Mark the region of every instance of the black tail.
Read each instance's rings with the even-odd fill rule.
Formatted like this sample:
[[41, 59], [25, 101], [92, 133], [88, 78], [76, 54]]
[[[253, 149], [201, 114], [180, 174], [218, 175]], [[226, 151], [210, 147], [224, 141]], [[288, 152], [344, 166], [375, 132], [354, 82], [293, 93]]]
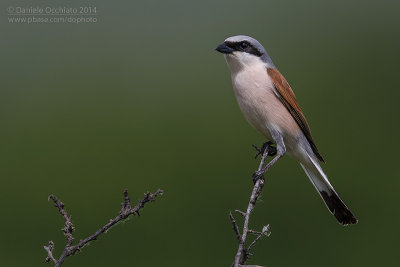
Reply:
[[328, 179], [317, 162], [310, 157], [312, 165], [306, 166], [302, 164], [301, 165], [312, 183], [317, 190], [327, 206], [331, 213], [335, 216], [339, 223], [345, 226], [352, 224], [356, 224], [358, 221], [353, 214], [347, 207], [344, 203], [340, 198], [330, 183]]
[[325, 191], [320, 191], [320, 195], [321, 195], [323, 199], [331, 213], [335, 216], [339, 223], [345, 226], [348, 225], [352, 224], [356, 224], [358, 221], [353, 214], [347, 207], [334, 190], [329, 190], [330, 192], [329, 193]]

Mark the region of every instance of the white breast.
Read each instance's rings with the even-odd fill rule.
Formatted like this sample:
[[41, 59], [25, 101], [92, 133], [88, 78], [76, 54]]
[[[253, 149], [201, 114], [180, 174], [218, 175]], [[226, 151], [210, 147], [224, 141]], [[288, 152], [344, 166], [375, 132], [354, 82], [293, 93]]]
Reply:
[[[233, 86], [236, 97], [240, 108], [249, 123], [268, 139], [273, 141], [270, 133], [270, 129], [277, 130], [282, 133], [287, 148], [289, 153], [295, 145], [297, 137], [301, 130], [286, 108], [276, 96], [273, 83], [266, 70], [267, 66], [262, 62], [255, 61], [250, 64], [246, 64], [246, 66], [230, 66]], [[228, 66], [231, 63], [227, 58]]]
[[272, 100], [273, 97], [276, 98], [273, 94], [272, 88], [273, 84], [266, 73], [265, 67], [262, 69], [255, 65], [254, 67], [242, 69], [238, 72], [232, 73], [232, 82], [236, 98], [239, 106], [245, 117], [251, 125], [255, 128], [270, 140], [272, 140], [268, 127], [270, 123], [268, 119], [268, 106]]

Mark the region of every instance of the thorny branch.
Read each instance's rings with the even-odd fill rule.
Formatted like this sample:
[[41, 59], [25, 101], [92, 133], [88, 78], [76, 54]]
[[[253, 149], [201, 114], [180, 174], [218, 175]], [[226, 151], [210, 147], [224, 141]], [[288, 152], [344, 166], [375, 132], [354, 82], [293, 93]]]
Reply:
[[[261, 232], [249, 229], [249, 222], [251, 213], [254, 208], [263, 188], [265, 182], [264, 175], [267, 170], [263, 171], [263, 167], [268, 155], [272, 155], [276, 152], [276, 148], [272, 147], [270, 142], [266, 142], [261, 149], [259, 149], [253, 145], [258, 152], [259, 153], [255, 156], [262, 155], [258, 170], [257, 170], [253, 176], [256, 180], [249, 202], [246, 213], [235, 209], [235, 213], [236, 212], [244, 217], [244, 221], [242, 233], [240, 235], [240, 231], [235, 219], [230, 211], [229, 216], [233, 226], [239, 244], [238, 248], [233, 265], [233, 267], [250, 266], [256, 266], [254, 265], [245, 265], [246, 262], [251, 255], [250, 251], [259, 239], [263, 236], [269, 236], [269, 225], [263, 227]], [[245, 244], [248, 233], [257, 235], [256, 237], [250, 244], [246, 249]]]
[[73, 245], [74, 240], [73, 233], [75, 229], [70, 216], [69, 217], [66, 211], [64, 205], [56, 196], [52, 195], [49, 196], [49, 200], [53, 201], [55, 206], [63, 217], [65, 221], [65, 224], [62, 230], [66, 239], [66, 245], [61, 255], [57, 260], [53, 255], [54, 245], [53, 241], [49, 241], [48, 246], [44, 246], [44, 248], [47, 252], [48, 255], [45, 262], [53, 262], [55, 267], [60, 267], [68, 256], [74, 255], [75, 253], [79, 251], [86, 245], [90, 242], [97, 239], [100, 235], [110, 229], [114, 225], [121, 221], [125, 220], [131, 215], [140, 215], [139, 212], [144, 206], [148, 202], [154, 202], [156, 197], [163, 194], [163, 190], [159, 189], [154, 193], [146, 192], [143, 199], [142, 199], [132, 208], [130, 200], [127, 189], [124, 192], [124, 202], [120, 204], [122, 207], [118, 215], [90, 236], [84, 239], [80, 240], [77, 244]]

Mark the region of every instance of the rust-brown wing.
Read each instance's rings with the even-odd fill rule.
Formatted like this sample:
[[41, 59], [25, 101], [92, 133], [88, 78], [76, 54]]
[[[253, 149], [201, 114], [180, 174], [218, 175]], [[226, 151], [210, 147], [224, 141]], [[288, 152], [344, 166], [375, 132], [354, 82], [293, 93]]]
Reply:
[[310, 129], [306, 119], [300, 107], [297, 102], [295, 95], [289, 84], [283, 76], [277, 69], [273, 68], [267, 68], [267, 71], [274, 84], [276, 89], [276, 93], [278, 97], [290, 113], [295, 120], [305, 136], [309, 142], [312, 149], [314, 153], [320, 161], [324, 162], [324, 160], [321, 155], [320, 155], [311, 135]]

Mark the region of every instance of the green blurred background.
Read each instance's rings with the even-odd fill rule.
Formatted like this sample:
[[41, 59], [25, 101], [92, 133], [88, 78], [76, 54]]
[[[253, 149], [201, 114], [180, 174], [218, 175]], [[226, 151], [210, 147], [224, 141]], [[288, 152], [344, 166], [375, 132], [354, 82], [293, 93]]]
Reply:
[[[7, 1], [0, 3], [1, 29], [0, 154], [1, 266], [44, 266], [45, 252], [41, 246], [54, 239], [57, 256], [65, 243], [60, 229], [64, 221], [46, 197], [53, 193], [63, 200], [76, 226], [76, 238], [86, 237], [119, 212], [123, 188], [128, 188], [132, 199], [137, 200], [148, 190], [164, 189], [166, 194], [144, 209], [141, 216], [119, 225], [78, 254], [66, 260], [64, 266], [230, 266], [237, 248], [237, 243], [228, 218], [228, 210], [245, 209], [252, 187], [251, 174], [257, 166], [251, 144], [261, 144], [264, 140], [245, 120], [238, 108], [232, 90], [229, 72], [222, 56], [213, 49], [230, 35], [245, 34], [255, 37], [264, 45], [277, 66], [291, 84], [312, 128], [314, 138], [327, 163], [323, 167], [340, 194], [359, 219], [359, 225], [343, 228], [329, 212], [301, 169], [293, 159], [286, 157], [269, 172], [262, 197], [251, 220], [251, 227], [259, 229], [266, 224], [271, 224], [272, 235], [257, 244], [250, 262], [271, 266], [396, 266], [400, 235], [398, 146], [399, 136], [398, 83], [400, 35], [399, 1], [117, 1]], [[75, 24], [9, 24], [6, 8], [10, 6], [97, 6], [97, 23]]]

